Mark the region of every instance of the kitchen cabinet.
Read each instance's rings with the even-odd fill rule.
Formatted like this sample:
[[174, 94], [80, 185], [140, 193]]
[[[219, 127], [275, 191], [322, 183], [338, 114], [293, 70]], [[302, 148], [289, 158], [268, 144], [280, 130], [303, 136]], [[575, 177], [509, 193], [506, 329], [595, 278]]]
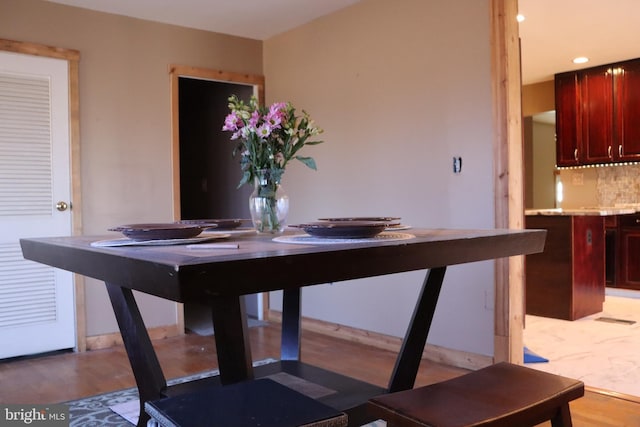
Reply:
[[617, 275], [618, 253], [618, 215], [609, 215], [604, 217], [605, 223], [605, 282], [607, 287], [615, 287], [617, 282], [616, 273]]
[[556, 116], [556, 158], [558, 166], [574, 166], [579, 164], [580, 148], [579, 150], [580, 132], [579, 102], [580, 98], [579, 93], [578, 77], [577, 73], [564, 73], [555, 75], [555, 94]]
[[618, 252], [619, 254], [615, 287], [629, 289], [640, 290], [640, 214], [624, 215], [618, 217]]
[[555, 79], [556, 124], [556, 150], [558, 167], [633, 161], [640, 159], [640, 127], [634, 125], [640, 118], [640, 58], [615, 64], [610, 64], [571, 72], [556, 74]]
[[615, 102], [614, 106], [615, 128], [614, 140], [618, 142], [617, 148], [613, 150], [613, 155], [616, 160], [623, 161], [635, 161], [640, 160], [640, 126], [637, 125], [640, 120], [640, 59], [632, 61], [629, 61], [614, 69], [615, 76], [614, 95]]
[[544, 252], [533, 255], [527, 255], [525, 259], [526, 307], [527, 314], [567, 320], [574, 320], [602, 311], [605, 294], [605, 234], [604, 217], [596, 215], [526, 215], [525, 226], [529, 229], [547, 229], [547, 237]]
[[613, 73], [610, 67], [604, 66], [582, 71], [578, 73], [580, 89], [580, 93], [582, 149], [582, 163], [588, 164], [603, 163], [611, 161], [613, 138]]

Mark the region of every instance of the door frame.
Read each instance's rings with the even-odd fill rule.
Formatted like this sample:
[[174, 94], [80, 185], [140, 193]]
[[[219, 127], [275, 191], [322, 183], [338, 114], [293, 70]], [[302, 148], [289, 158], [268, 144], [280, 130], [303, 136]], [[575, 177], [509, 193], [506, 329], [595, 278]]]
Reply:
[[[517, 19], [518, 0], [490, 0], [491, 63], [492, 73], [494, 148], [494, 196], [495, 228], [524, 229], [523, 151], [522, 129], [520, 44]], [[495, 261], [494, 330], [494, 362], [505, 361], [522, 364], [524, 351], [523, 334], [525, 315], [524, 280], [524, 256], [519, 256]]]
[[[71, 223], [72, 235], [82, 235], [82, 213], [80, 153], [79, 104], [79, 68], [80, 52], [76, 50], [48, 46], [40, 44], [0, 39], [0, 50], [17, 53], [66, 60], [68, 65], [69, 109], [69, 132], [71, 199]], [[85, 310], [84, 277], [74, 273], [75, 312], [76, 326], [76, 351], [86, 351], [86, 317]]]
[[[263, 103], [265, 98], [264, 89], [264, 76], [238, 73], [219, 70], [195, 67], [175, 64], [170, 64], [169, 70], [171, 85], [171, 151], [172, 173], [172, 183], [173, 219], [177, 220], [181, 219], [180, 179], [179, 101], [179, 78], [182, 77], [207, 80], [233, 84], [241, 84], [253, 86], [255, 95], [259, 103]], [[179, 304], [177, 321], [179, 330], [184, 330], [185, 325], [184, 316], [184, 304]], [[262, 318], [267, 320], [268, 308], [268, 293], [262, 293]]]

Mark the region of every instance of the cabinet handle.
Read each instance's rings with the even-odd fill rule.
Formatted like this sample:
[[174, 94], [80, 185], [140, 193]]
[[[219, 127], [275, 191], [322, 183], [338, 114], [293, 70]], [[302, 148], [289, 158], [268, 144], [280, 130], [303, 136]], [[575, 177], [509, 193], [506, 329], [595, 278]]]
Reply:
[[623, 153], [622, 155], [622, 147], [621, 143], [618, 147], [618, 153], [619, 157], [622, 157]]
[[611, 155], [612, 150], [612, 146], [610, 146], [612, 145], [608, 146], [608, 157], [611, 158], [612, 158], [612, 153]]
[[577, 162], [578, 160], [578, 150], [576, 147], [574, 150], [574, 158]]
[[636, 219], [635, 221], [637, 225], [638, 224], [640, 223], [640, 219]]

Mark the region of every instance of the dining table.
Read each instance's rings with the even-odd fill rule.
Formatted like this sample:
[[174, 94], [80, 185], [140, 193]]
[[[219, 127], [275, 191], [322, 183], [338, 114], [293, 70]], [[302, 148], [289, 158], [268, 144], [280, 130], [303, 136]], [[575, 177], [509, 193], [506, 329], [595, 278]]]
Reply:
[[[413, 228], [402, 231], [386, 231], [374, 237], [361, 239], [310, 239], [300, 230], [288, 229], [280, 235], [249, 233], [233, 235], [213, 242], [235, 243], [226, 247], [198, 248], [182, 244], [160, 245], [100, 246], [96, 242], [113, 239], [113, 235], [90, 235], [20, 238], [24, 258], [102, 281], [106, 287], [135, 379], [140, 398], [139, 426], [145, 426], [149, 418], [144, 409], [145, 402], [179, 394], [196, 387], [217, 387], [263, 377], [287, 378], [313, 392], [316, 399], [347, 414], [350, 426], [362, 425], [372, 421], [364, 409], [368, 399], [381, 394], [413, 388], [447, 268], [455, 265], [543, 252], [546, 234], [545, 230], [523, 229], [444, 229]], [[392, 287], [395, 273], [424, 270], [425, 276], [387, 387], [381, 387], [306, 363], [301, 353], [301, 289], [305, 287], [385, 275]], [[176, 302], [206, 304], [211, 310], [219, 375], [204, 380], [169, 387], [133, 294], [133, 290]], [[279, 360], [254, 366], [249, 339], [244, 295], [282, 290], [281, 351]]]

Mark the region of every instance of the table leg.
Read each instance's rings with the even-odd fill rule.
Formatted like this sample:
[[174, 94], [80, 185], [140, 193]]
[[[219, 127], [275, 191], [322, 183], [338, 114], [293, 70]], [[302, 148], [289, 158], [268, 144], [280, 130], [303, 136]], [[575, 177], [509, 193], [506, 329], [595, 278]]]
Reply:
[[287, 289], [283, 291], [282, 331], [281, 336], [281, 360], [285, 360], [296, 361], [300, 360], [301, 346], [300, 347], [301, 335], [301, 288]]
[[394, 368], [388, 388], [389, 393], [413, 388], [432, 321], [446, 270], [446, 266], [428, 270], [426, 275], [421, 292], [417, 302], [404, 340]]
[[138, 427], [146, 426], [149, 417], [144, 409], [144, 403], [149, 400], [153, 400], [163, 397], [162, 393], [166, 388], [166, 381], [131, 289], [125, 288], [109, 283], [105, 283], [123, 341], [136, 382], [140, 398], [140, 407]]
[[252, 361], [244, 296], [221, 296], [215, 298], [211, 301], [212, 315], [220, 377], [222, 384], [229, 384], [254, 378], [253, 372]]

